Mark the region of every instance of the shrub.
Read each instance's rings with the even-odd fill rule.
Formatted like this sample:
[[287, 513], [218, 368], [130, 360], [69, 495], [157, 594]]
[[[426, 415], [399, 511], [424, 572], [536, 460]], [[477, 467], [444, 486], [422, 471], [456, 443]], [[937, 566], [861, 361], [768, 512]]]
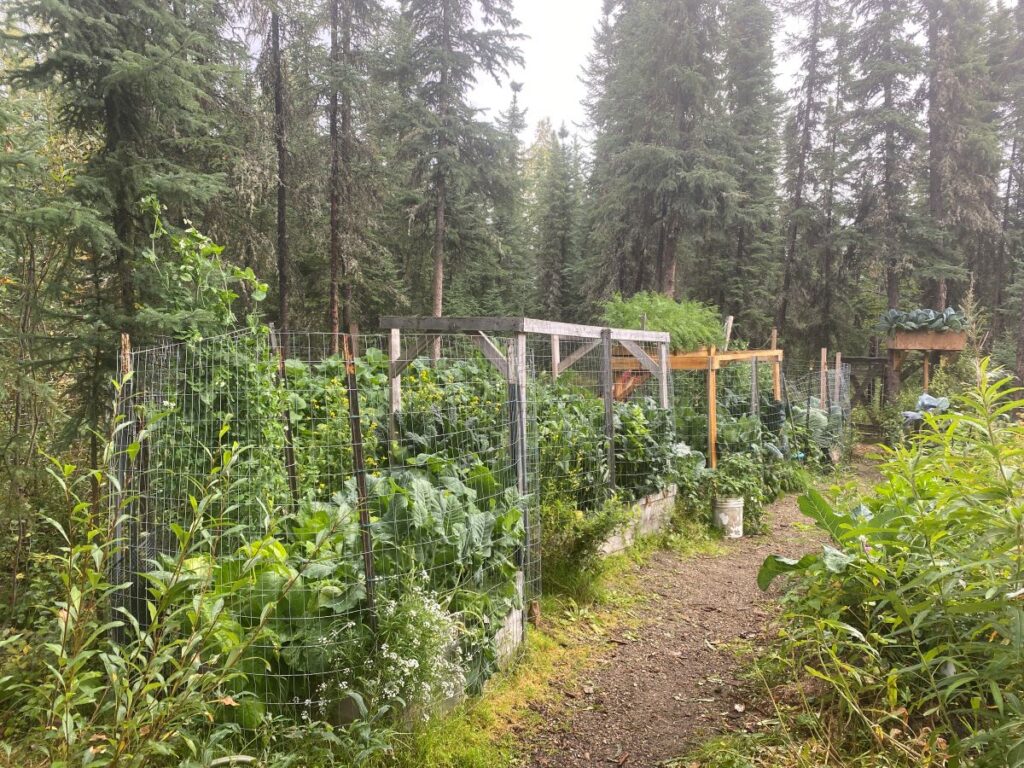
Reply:
[[867, 737], [908, 741], [921, 736], [933, 746], [947, 744], [956, 764], [1019, 765], [1024, 761], [1024, 636], [1019, 629], [1024, 623], [1024, 488], [1019, 480], [1024, 469], [1024, 426], [1012, 416], [1024, 406], [1007, 378], [993, 380], [984, 364], [977, 388], [955, 400], [954, 412], [927, 418], [926, 428], [903, 447], [890, 450], [882, 484], [858, 506], [841, 510], [815, 492], [801, 499], [801, 510], [833, 538], [823, 553], [794, 561], [776, 557], [766, 560], [758, 581], [765, 587], [779, 572], [798, 571], [801, 577], [786, 602], [785, 645], [799, 666], [826, 683], [842, 719], [857, 725]]
[[678, 302], [660, 293], [640, 292], [625, 300], [620, 294], [604, 304], [603, 322], [613, 327], [638, 329], [644, 327], [651, 330], [670, 333], [672, 351], [691, 351], [703, 346], [718, 345], [724, 343], [724, 331], [719, 312], [715, 307], [691, 301]]
[[630, 520], [631, 508], [615, 500], [609, 500], [594, 509], [581, 510], [568, 500], [552, 499], [541, 507], [541, 555], [543, 584], [546, 591], [567, 592], [575, 591], [579, 583], [593, 578], [599, 570], [600, 546], [614, 533]]

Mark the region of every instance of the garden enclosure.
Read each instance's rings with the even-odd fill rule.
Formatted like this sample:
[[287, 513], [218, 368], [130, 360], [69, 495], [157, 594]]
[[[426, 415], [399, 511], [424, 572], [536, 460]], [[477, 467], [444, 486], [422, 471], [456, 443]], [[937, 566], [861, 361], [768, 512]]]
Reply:
[[[148, 585], [177, 562], [187, 574], [199, 616], [215, 617], [225, 651], [253, 626], [263, 629], [243, 661], [234, 693], [250, 723], [273, 711], [343, 722], [369, 711], [426, 706], [480, 687], [526, 632], [525, 609], [536, 594], [539, 577], [538, 509], [541, 501], [566, 500], [584, 514], [613, 496], [631, 502], [668, 485], [674, 448], [665, 334], [515, 320], [388, 318], [383, 335], [344, 336], [251, 329], [197, 341], [133, 350], [124, 344], [114, 457], [116, 534], [123, 543], [115, 567], [121, 605], [143, 625], [151, 614]], [[625, 387], [626, 376], [612, 376], [611, 358], [624, 350], [635, 355], [634, 373], [646, 372], [648, 380]], [[401, 644], [433, 647], [432, 672], [397, 650]]]

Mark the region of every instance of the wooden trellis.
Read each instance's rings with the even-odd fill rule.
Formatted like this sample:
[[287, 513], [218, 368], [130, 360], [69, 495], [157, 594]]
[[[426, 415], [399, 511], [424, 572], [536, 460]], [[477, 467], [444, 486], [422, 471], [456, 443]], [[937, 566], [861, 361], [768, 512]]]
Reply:
[[[720, 351], [714, 346], [683, 353], [669, 354], [665, 360], [669, 371], [707, 371], [708, 464], [712, 469], [717, 467], [718, 407], [718, 370], [729, 365], [748, 363], [753, 365], [755, 381], [757, 365], [762, 362], [771, 366], [773, 398], [778, 401], [782, 399], [782, 378], [781, 369], [784, 356], [783, 350], [777, 347], [777, 336], [773, 331], [770, 349]], [[631, 364], [629, 358], [618, 358], [612, 363], [615, 370], [628, 370]]]

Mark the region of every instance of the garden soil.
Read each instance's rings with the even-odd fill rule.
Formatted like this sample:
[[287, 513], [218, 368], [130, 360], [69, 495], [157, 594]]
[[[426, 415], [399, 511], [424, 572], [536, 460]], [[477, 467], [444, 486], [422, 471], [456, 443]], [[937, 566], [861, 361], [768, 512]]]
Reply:
[[772, 617], [777, 611], [777, 593], [764, 594], [755, 583], [760, 563], [770, 554], [797, 556], [820, 547], [821, 539], [798, 510], [795, 497], [785, 497], [769, 509], [770, 533], [725, 543], [725, 554], [684, 558], [667, 551], [658, 551], [640, 568], [633, 583], [641, 599], [632, 609], [634, 622], [610, 639], [594, 665], [576, 677], [562, 692], [562, 701], [546, 705], [540, 719], [546, 724], [524, 744], [525, 764], [537, 768], [573, 768], [585, 766], [652, 768], [681, 755], [707, 737], [732, 730], [757, 728], [757, 722], [772, 717], [758, 697], [747, 695], [752, 684], [741, 677], [757, 647], [766, 641]]

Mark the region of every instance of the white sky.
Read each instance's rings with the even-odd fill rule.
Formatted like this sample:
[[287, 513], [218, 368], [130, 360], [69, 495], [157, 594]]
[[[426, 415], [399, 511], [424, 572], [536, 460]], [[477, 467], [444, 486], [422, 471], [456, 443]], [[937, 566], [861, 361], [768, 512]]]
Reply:
[[[538, 122], [547, 117], [556, 128], [564, 122], [571, 132], [587, 133], [583, 126], [585, 115], [582, 103], [586, 90], [580, 78], [592, 47], [594, 31], [601, 17], [602, 0], [514, 0], [514, 11], [521, 24], [518, 31], [526, 36], [519, 44], [526, 65], [514, 69], [507, 80], [499, 86], [488, 78], [481, 78], [472, 94], [473, 102], [493, 119], [509, 105], [511, 98], [510, 80], [523, 83], [519, 101], [527, 110], [527, 129], [522, 137], [526, 143], [532, 143]], [[780, 28], [776, 30], [776, 83], [784, 92], [793, 85], [797, 62], [787, 61], [783, 53], [785, 34], [796, 32], [793, 19], [783, 16]]]
[[[519, 102], [526, 108], [528, 128], [522, 139], [532, 142], [538, 121], [546, 117], [557, 127], [564, 122], [571, 132], [582, 131], [578, 126], [586, 119], [582, 103], [586, 90], [580, 78], [592, 45], [593, 33], [601, 16], [602, 0], [515, 0], [515, 14], [522, 24], [517, 31], [528, 36], [519, 43], [526, 66], [511, 71], [509, 79], [523, 84]], [[507, 107], [511, 99], [511, 90], [507, 81], [498, 87], [490, 78], [481, 78], [473, 94], [473, 101], [492, 118]]]

